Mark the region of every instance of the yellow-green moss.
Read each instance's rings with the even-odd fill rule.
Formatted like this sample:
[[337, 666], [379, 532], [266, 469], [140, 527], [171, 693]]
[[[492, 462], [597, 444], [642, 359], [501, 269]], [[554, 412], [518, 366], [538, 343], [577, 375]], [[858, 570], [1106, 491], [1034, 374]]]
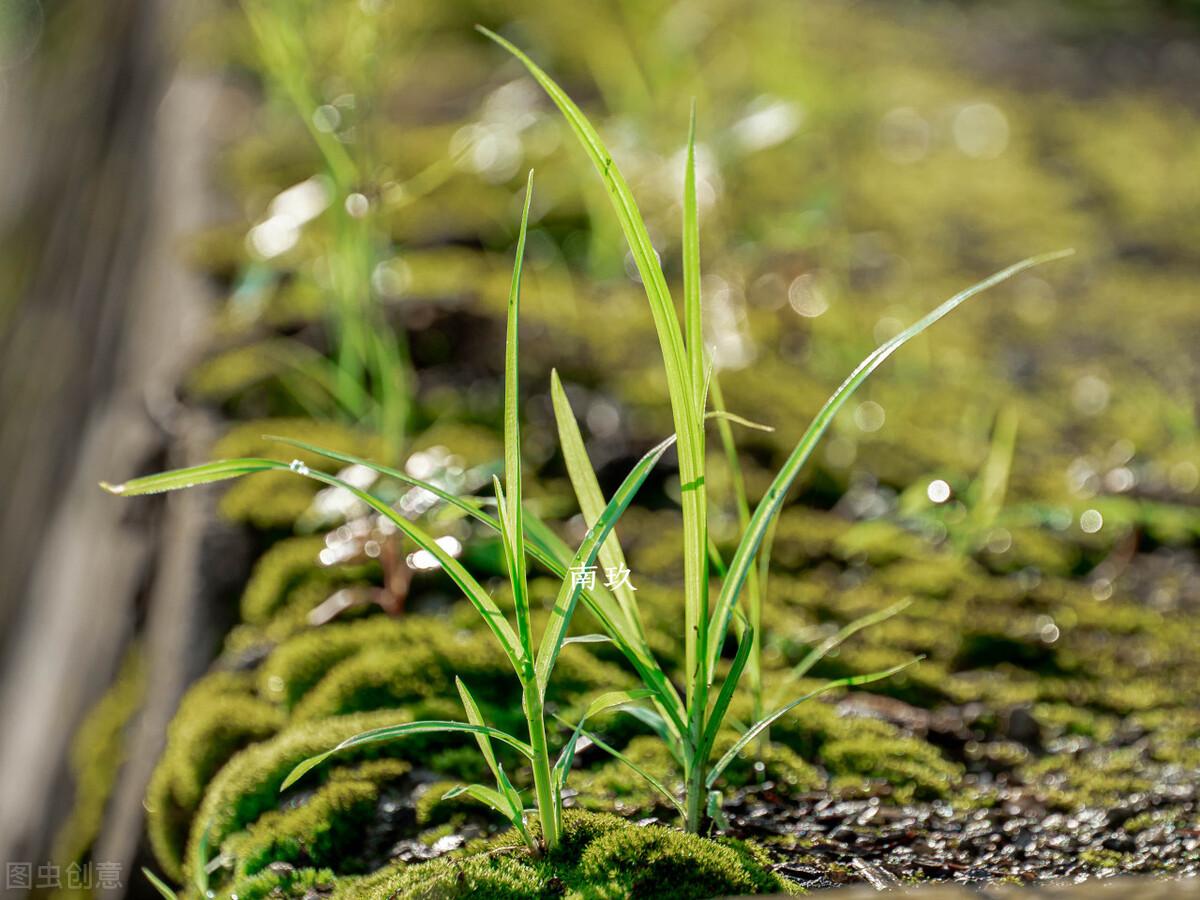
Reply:
[[145, 690], [145, 661], [140, 647], [135, 647], [127, 653], [113, 684], [87, 715], [76, 734], [71, 747], [69, 763], [74, 782], [74, 800], [71, 814], [55, 837], [51, 856], [62, 867], [85, 862], [90, 849], [100, 834], [105, 809], [124, 760], [126, 731], [142, 702]]
[[400, 900], [404, 898], [477, 898], [481, 900], [524, 900], [529, 897], [558, 896], [572, 900], [621, 900], [632, 896], [649, 900], [693, 900], [718, 896], [790, 891], [790, 883], [771, 872], [763, 852], [739, 841], [714, 841], [659, 826], [638, 826], [613, 816], [567, 811], [564, 816], [564, 835], [559, 849], [549, 859], [535, 859], [508, 834], [468, 847], [464, 852], [419, 865], [388, 868], [361, 880], [342, 882], [333, 896], [337, 900]]
[[223, 851], [234, 860], [238, 879], [254, 875], [270, 865], [282, 863], [303, 868], [330, 868], [342, 873], [366, 872], [369, 864], [362, 856], [362, 835], [367, 826], [377, 815], [381, 799], [381, 789], [402, 779], [412, 769], [409, 763], [397, 760], [378, 760], [353, 767], [335, 769], [325, 784], [297, 805], [266, 813], [225, 843]]
[[178, 880], [182, 877], [183, 849], [192, 820], [208, 782], [237, 751], [274, 735], [284, 725], [284, 717], [276, 707], [255, 697], [251, 692], [252, 678], [246, 674], [214, 673], [195, 685], [185, 696], [168, 730], [167, 743], [147, 789], [148, 835], [158, 861], [168, 875]]

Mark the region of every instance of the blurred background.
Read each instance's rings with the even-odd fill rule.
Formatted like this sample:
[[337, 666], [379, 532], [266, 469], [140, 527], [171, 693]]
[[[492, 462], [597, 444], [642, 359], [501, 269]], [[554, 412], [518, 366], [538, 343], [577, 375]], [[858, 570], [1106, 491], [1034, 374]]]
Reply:
[[[983, 561], [996, 574], [1046, 568], [1106, 589], [1114, 575], [1100, 564], [1167, 547], [1173, 588], [1148, 581], [1147, 603], [1197, 605], [1196, 509], [1200, 502], [1200, 7], [1189, 0], [1067, 0], [997, 3], [860, 0], [540, 3], [511, 0], [400, 3], [395, 0], [0, 0], [0, 722], [0, 859], [39, 860], [92, 845], [92, 859], [134, 860], [141, 842], [141, 795], [182, 690], [206, 669], [236, 617], [233, 601], [259, 548], [312, 503], [312, 495], [280, 481], [214, 495], [119, 505], [94, 485], [236, 448], [245, 453], [264, 426], [368, 434], [375, 458], [471, 471], [498, 458], [503, 313], [524, 177], [536, 168], [522, 336], [528, 464], [542, 475], [535, 501], [556, 510], [566, 496], [547, 393], [551, 366], [570, 384], [596, 463], [610, 481], [671, 422], [649, 314], [602, 187], [552, 107], [519, 65], [472, 29], [481, 22], [522, 46], [588, 110], [637, 195], [672, 283], [679, 279], [680, 197], [690, 102], [696, 100], [706, 323], [729, 409], [777, 430], [740, 435], [751, 494], [761, 491], [824, 398], [863, 355], [954, 292], [1024, 256], [1070, 247], [1075, 257], [1021, 276], [903, 350], [839, 418], [800, 485], [798, 504], [855, 522], [884, 521]], [[71, 737], [120, 673], [143, 666], [135, 738], [89, 757], [109, 774], [70, 761]], [[79, 782], [91, 776], [118, 784], [81, 814]], [[664, 510], [678, 493], [668, 477], [656, 490]], [[630, 527], [657, 522], [653, 502]]]

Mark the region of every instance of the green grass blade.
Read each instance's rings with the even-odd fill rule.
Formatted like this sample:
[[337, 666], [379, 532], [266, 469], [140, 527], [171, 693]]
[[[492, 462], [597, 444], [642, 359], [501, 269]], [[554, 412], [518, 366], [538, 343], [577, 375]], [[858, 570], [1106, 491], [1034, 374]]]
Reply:
[[[592, 566], [603, 543], [658, 461], [675, 440], [673, 435], [648, 451], [627, 475], [584, 538], [568, 569]], [[551, 618], [538, 651], [536, 663], [536, 674], [540, 690], [544, 694], [549, 677], [562, 646], [575, 608], [581, 593], [581, 585], [573, 583], [576, 579], [564, 579], [551, 614]], [[639, 637], [627, 624], [622, 634], [630, 644]]]
[[526, 844], [532, 849], [536, 846], [524, 821], [523, 809], [518, 798], [514, 807], [511, 797], [480, 784], [457, 785], [445, 793], [441, 799], [452, 799], [465, 795], [491, 808], [506, 818], [521, 835]]
[[465, 795], [470, 797], [490, 807], [512, 821], [514, 817], [513, 811], [507, 802], [506, 798], [497, 791], [478, 784], [471, 784], [467, 785], [458, 785], [450, 789], [443, 795], [442, 799], [452, 799]]
[[[598, 586], [593, 590], [584, 591], [583, 600], [589, 611], [601, 624], [647, 685], [658, 689], [664, 713], [671, 723], [678, 725], [684, 715], [682, 701], [644, 640], [632, 641], [626, 638], [627, 630], [621, 627], [624, 614], [611, 594]], [[472, 501], [452, 494], [431, 483], [411, 476], [403, 471], [348, 454], [330, 450], [289, 438], [268, 435], [267, 438], [348, 464], [362, 465], [390, 478], [425, 490], [496, 532], [500, 533], [500, 522]], [[569, 578], [569, 567], [573, 552], [552, 529], [534, 515], [525, 514], [526, 551], [559, 579]]]
[[723, 682], [708, 718], [702, 742], [696, 752], [697, 758], [702, 764], [706, 761], [727, 713], [742, 674], [750, 658], [756, 639], [755, 629], [743, 619], [742, 634], [730, 669]]
[[[668, 378], [676, 378], [682, 387], [688, 382], [683, 340], [665, 277], [637, 204], [627, 184], [599, 135], [583, 113], [557, 83], [522, 51], [504, 38], [482, 26], [476, 26], [479, 31], [518, 59], [526, 68], [560, 110], [602, 179], [615, 209], [649, 299], [652, 313], [665, 356], [668, 360]], [[686, 394], [671, 390], [672, 400], [683, 399]]]
[[997, 415], [986, 462], [976, 484], [972, 486], [973, 499], [972, 518], [974, 526], [981, 531], [992, 526], [1002, 510], [1010, 476], [1017, 436], [1019, 417], [1015, 408], [1011, 406], [1004, 406]]
[[177, 900], [177, 894], [162, 880], [158, 877], [148, 868], [142, 867], [142, 872], [144, 876], [158, 892], [161, 896], [167, 900]]
[[861, 617], [851, 622], [812, 649], [791, 671], [792, 677], [803, 677], [822, 659], [859, 631], [889, 619], [911, 605], [911, 599], [905, 599], [882, 610]]
[[382, 727], [359, 733], [348, 738], [329, 750], [309, 758], [295, 766], [280, 786], [281, 791], [288, 788], [307, 773], [341, 751], [371, 743], [394, 740], [415, 734], [447, 732], [457, 732], [473, 734], [483, 734], [514, 747], [525, 757], [531, 759], [533, 752], [530, 746], [512, 735], [492, 727], [452, 721], [429, 720]]
[[707, 785], [710, 789], [724, 770], [750, 742], [777, 720], [800, 704], [837, 688], [869, 683], [889, 677], [917, 663], [923, 657], [918, 657], [909, 661], [879, 672], [843, 678], [831, 681], [774, 711], [751, 726], [716, 764], [708, 770]]
[[[390, 520], [408, 538], [434, 556], [447, 574], [461, 589], [498, 640], [516, 671], [522, 671], [523, 654], [517, 636], [493, 600], [461, 563], [449, 554], [429, 535], [390, 506], [372, 495], [334, 476], [299, 465], [264, 459], [230, 460], [177, 470], [137, 479], [118, 485], [101, 484], [109, 492], [123, 496], [132, 496], [186, 488], [196, 485], [234, 478], [260, 471], [282, 470], [290, 471], [328, 485], [344, 489]], [[339, 456], [326, 451], [315, 451], [334, 459]]]
[[533, 645], [529, 608], [524, 539], [521, 449], [519, 414], [519, 316], [521, 279], [533, 185], [533, 170], [529, 174], [520, 225], [507, 309], [504, 390], [504, 425], [505, 493], [507, 500], [507, 514], [500, 517], [507, 522], [507, 541], [510, 546], [509, 567], [516, 608], [518, 633], [527, 663], [532, 659]]
[[584, 731], [583, 735], [592, 743], [612, 756], [642, 778], [663, 796], [672, 806], [682, 818], [686, 818], [686, 812], [683, 806], [674, 795], [663, 783], [622, 753], [609, 745], [592, 733]]
[[699, 230], [695, 164], [696, 106], [694, 99], [691, 108], [685, 169], [682, 244], [685, 344], [688, 356], [690, 376], [698, 412], [703, 415], [705, 403], [704, 396], [705, 372], [700, 281]]
[[[551, 371], [551, 397], [561, 448], [569, 477], [585, 521], [590, 528], [595, 524], [605, 507], [605, 501], [579, 429], [577, 421], [556, 370]], [[637, 602], [631, 587], [626, 582], [612, 590], [628, 622], [644, 640], [645, 634]], [[614, 529], [600, 547], [599, 559], [605, 568], [626, 569], [626, 560]]]
[[1067, 250], [1028, 258], [996, 273], [950, 298], [917, 322], [882, 344], [859, 364], [827, 401], [807, 429], [761, 500], [731, 562], [728, 575], [723, 584], [715, 612], [710, 625], [709, 648], [719, 647], [721, 638], [728, 628], [733, 609], [768, 526], [782, 506], [788, 490], [837, 413], [863, 382], [894, 352], [969, 299], [1029, 268], [1070, 255], [1073, 251]]
[[[492, 31], [477, 25], [477, 29], [517, 58], [546, 92], [562, 114], [603, 181], [641, 277], [661, 349], [676, 433], [679, 438], [679, 459], [684, 527], [685, 639], [687, 702], [691, 711], [701, 717], [706, 704], [706, 665], [709, 630], [706, 552], [707, 514], [704, 481], [704, 433], [697, 402], [699, 385], [693, 385], [680, 324], [663, 271], [636, 202], [626, 182], [592, 124], [564, 91], [522, 51]], [[703, 723], [691, 722], [691, 741], [698, 742]]]
[[[462, 680], [456, 675], [455, 683], [469, 723], [478, 726], [486, 727], [480, 708]], [[475, 738], [482, 754], [497, 783], [501, 785], [501, 778], [500, 767], [492, 746], [490, 737], [485, 733], [476, 733]]]
[[565, 782], [567, 773], [572, 766], [576, 744], [583, 731], [586, 721], [604, 711], [625, 706], [645, 698], [653, 696], [655, 692], [650, 689], [635, 689], [633, 690], [608, 692], [601, 695], [592, 701], [575, 727], [570, 737], [564, 746], [555, 764], [556, 782], [560, 789]]
[[523, 543], [518, 548], [518, 538], [513, 529], [513, 516], [498, 477], [493, 476], [493, 487], [495, 492], [503, 553], [512, 589], [516, 620], [518, 624], [518, 638], [522, 651], [523, 668], [518, 669], [517, 673], [523, 683], [530, 677], [526, 667], [531, 666], [532, 644], [528, 587], [525, 575], [525, 566]]
[[100, 487], [112, 494], [123, 496], [140, 496], [178, 490], [240, 477], [257, 472], [290, 468], [288, 464], [275, 460], [252, 458], [241, 458], [213, 462], [133, 479], [120, 484], [101, 482]]
[[336, 477], [318, 471], [305, 469], [301, 474], [326, 484], [344, 489], [390, 520], [399, 531], [419, 546], [433, 555], [444, 571], [464, 593], [499, 642], [515, 672], [524, 671], [524, 654], [518, 637], [492, 598], [459, 561], [444, 550], [433, 537], [378, 498]]

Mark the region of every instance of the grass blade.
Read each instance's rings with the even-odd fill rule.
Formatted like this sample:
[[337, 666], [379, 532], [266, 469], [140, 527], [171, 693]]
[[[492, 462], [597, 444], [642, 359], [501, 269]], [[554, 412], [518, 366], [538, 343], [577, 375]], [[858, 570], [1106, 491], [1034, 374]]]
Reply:
[[793, 677], [802, 677], [808, 673], [814, 665], [860, 630], [884, 621], [904, 610], [913, 602], [909, 599], [905, 599], [882, 610], [861, 617], [851, 622], [812, 649], [791, 671]]
[[158, 892], [161, 896], [167, 900], [177, 900], [177, 894], [162, 880], [158, 877], [148, 868], [142, 867], [142, 872], [144, 876]]
[[497, 483], [496, 488], [501, 507], [501, 520], [507, 522], [506, 546], [509, 551], [509, 569], [516, 609], [518, 632], [527, 666], [531, 662], [533, 650], [524, 544], [521, 449], [519, 414], [519, 315], [521, 278], [533, 184], [532, 169], [528, 176], [508, 302], [504, 386], [504, 439], [506, 514], [504, 500]]
[[[1029, 268], [1070, 255], [1073, 251], [1067, 250], [1027, 258], [996, 273], [950, 298], [920, 320], [879, 346], [860, 363], [827, 401], [807, 429], [761, 500], [731, 562], [728, 575], [724, 582], [710, 626], [709, 645], [711, 654], [728, 628], [733, 609], [768, 526], [781, 508], [787, 492], [836, 414], [864, 381], [894, 352], [969, 299]], [[710, 667], [716, 659], [710, 658]]]
[[[648, 451], [625, 478], [588, 532], [568, 568], [589, 567], [594, 563], [601, 546], [660, 458], [674, 442], [673, 435]], [[564, 580], [552, 611], [550, 623], [543, 635], [536, 662], [536, 674], [540, 690], [544, 693], [548, 679], [562, 646], [581, 591], [581, 585], [573, 578]], [[625, 632], [626, 641], [632, 641], [638, 636]]]
[[565, 782], [566, 774], [570, 769], [573, 762], [575, 747], [587, 720], [602, 712], [623, 706], [651, 696], [656, 692], [649, 689], [635, 689], [633, 690], [608, 692], [601, 695], [590, 703], [562, 750], [555, 765], [556, 781], [560, 789]]
[[593, 744], [608, 753], [642, 778], [663, 796], [675, 809], [682, 818], [686, 817], [685, 809], [675, 796], [663, 783], [634, 762], [625, 755], [609, 745], [592, 733], [583, 730], [582, 736], [586, 738]]
[[696, 105], [694, 99], [691, 107], [684, 180], [682, 248], [685, 336], [691, 382], [696, 395], [695, 399], [697, 411], [703, 415], [705, 403], [704, 396], [705, 373], [700, 282], [699, 231], [695, 165]]
[[843, 678], [831, 681], [774, 711], [751, 726], [719, 761], [709, 769], [707, 777], [707, 786], [711, 788], [724, 770], [751, 741], [778, 719], [802, 703], [835, 689], [842, 687], [869, 683], [889, 677], [917, 663], [923, 656], [879, 672]]
[[285, 790], [314, 768], [341, 751], [366, 744], [397, 739], [416, 734], [446, 732], [458, 732], [474, 734], [483, 734], [512, 746], [527, 758], [532, 758], [532, 749], [528, 744], [505, 732], [488, 726], [452, 721], [429, 720], [382, 727], [359, 733], [348, 738], [329, 750], [309, 758], [295, 766], [280, 786], [280, 791]]
[[697, 756], [700, 761], [706, 761], [715, 741], [738, 685], [741, 676], [750, 658], [756, 635], [755, 629], [738, 613], [744, 626], [735, 656], [709, 715], [703, 739], [697, 750]]
[[[551, 397], [561, 447], [569, 478], [588, 527], [594, 526], [605, 507], [605, 501], [579, 429], [577, 421], [556, 370], [551, 371]], [[637, 603], [632, 589], [626, 582], [612, 590], [629, 624], [644, 641], [645, 633]], [[626, 569], [626, 560], [614, 529], [600, 547], [599, 557], [605, 568]]]
[[[460, 562], [449, 554], [426, 532], [378, 498], [334, 476], [300, 465], [265, 459], [230, 460], [177, 470], [137, 479], [118, 485], [101, 484], [110, 493], [128, 496], [182, 489], [196, 485], [238, 477], [255, 472], [285, 470], [347, 491], [387, 518], [408, 538], [434, 556], [447, 574], [460, 588], [488, 626], [507, 655], [515, 671], [522, 671], [523, 652], [516, 634], [494, 601]], [[339, 456], [323, 450], [317, 452], [335, 459]]]
[[[469, 723], [477, 726], [486, 727], [480, 708], [462, 680], [456, 676], [455, 683]], [[475, 737], [481, 752], [498, 785], [502, 784], [502, 778], [500, 766], [493, 749], [490, 737], [485, 733], [477, 733]]]
[[176, 490], [232, 479], [257, 472], [289, 468], [288, 464], [274, 460], [251, 458], [240, 458], [213, 462], [133, 479], [119, 484], [101, 482], [100, 487], [112, 494], [123, 496], [136, 496], [153, 494]]

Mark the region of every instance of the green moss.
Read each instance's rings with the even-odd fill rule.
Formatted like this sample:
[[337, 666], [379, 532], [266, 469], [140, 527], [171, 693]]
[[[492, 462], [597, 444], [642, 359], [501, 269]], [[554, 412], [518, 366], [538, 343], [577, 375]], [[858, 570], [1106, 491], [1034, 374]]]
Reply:
[[52, 858], [61, 866], [83, 863], [92, 845], [100, 835], [105, 809], [125, 757], [125, 742], [128, 726], [141, 705], [145, 691], [145, 660], [139, 646], [128, 652], [112, 685], [87, 715], [76, 734], [71, 747], [69, 763], [74, 782], [74, 800], [71, 814], [54, 839]]
[[283, 726], [284, 718], [276, 707], [250, 694], [251, 679], [246, 674], [216, 673], [196, 684], [185, 696], [168, 730], [166, 745], [147, 790], [148, 835], [156, 857], [169, 877], [182, 880], [183, 849], [189, 827], [209, 781], [232, 756], [242, 749], [272, 736]]
[[411, 769], [411, 764], [396, 760], [379, 760], [351, 768], [336, 768], [325, 784], [299, 804], [267, 813], [223, 845], [223, 852], [235, 860], [238, 878], [256, 874], [270, 865], [286, 864], [306, 868], [328, 867], [342, 873], [366, 872], [369, 861], [362, 858], [362, 835], [368, 824], [376, 818], [381, 800], [381, 789], [402, 779]]
[[[299, 763], [309, 757], [327, 750], [346, 738], [369, 729], [412, 720], [411, 716], [398, 709], [336, 718], [289, 727], [271, 739], [256, 744], [235, 755], [214, 777], [205, 792], [203, 801], [193, 820], [186, 857], [189, 871], [203, 864], [201, 846], [206, 837], [208, 847], [218, 848], [224, 840], [279, 805], [279, 788], [287, 774]], [[383, 758], [409, 758], [420, 753], [424, 743], [418, 737], [410, 740], [365, 745], [342, 755], [319, 770], [306, 783], [329, 777], [331, 771], [364, 759]]]
[[785, 882], [770, 871], [765, 855], [748, 844], [734, 841], [713, 841], [658, 826], [635, 827], [611, 830], [591, 841], [580, 858], [579, 873], [595, 896], [609, 898], [637, 897], [641, 900], [667, 900], [778, 892], [786, 888]]
[[304, 900], [328, 895], [338, 880], [335, 874], [327, 869], [298, 869], [282, 864], [239, 880], [231, 888], [228, 894], [242, 900]]
[[898, 802], [907, 802], [913, 799], [929, 800], [948, 796], [962, 776], [962, 768], [947, 761], [929, 744], [913, 738], [895, 737], [883, 742], [874, 736], [864, 734], [830, 741], [821, 748], [820, 759], [838, 783], [847, 784], [864, 780], [882, 780], [890, 785]]
[[562, 844], [550, 859], [534, 859], [507, 834], [468, 848], [463, 853], [414, 866], [388, 868], [364, 879], [340, 884], [334, 900], [400, 900], [404, 898], [477, 898], [491, 900], [557, 896], [574, 900], [614, 900], [634, 897], [647, 900], [684, 900], [743, 894], [789, 891], [789, 883], [773, 873], [763, 852], [738, 841], [714, 841], [659, 826], [637, 826], [616, 817], [568, 810], [565, 814]]

